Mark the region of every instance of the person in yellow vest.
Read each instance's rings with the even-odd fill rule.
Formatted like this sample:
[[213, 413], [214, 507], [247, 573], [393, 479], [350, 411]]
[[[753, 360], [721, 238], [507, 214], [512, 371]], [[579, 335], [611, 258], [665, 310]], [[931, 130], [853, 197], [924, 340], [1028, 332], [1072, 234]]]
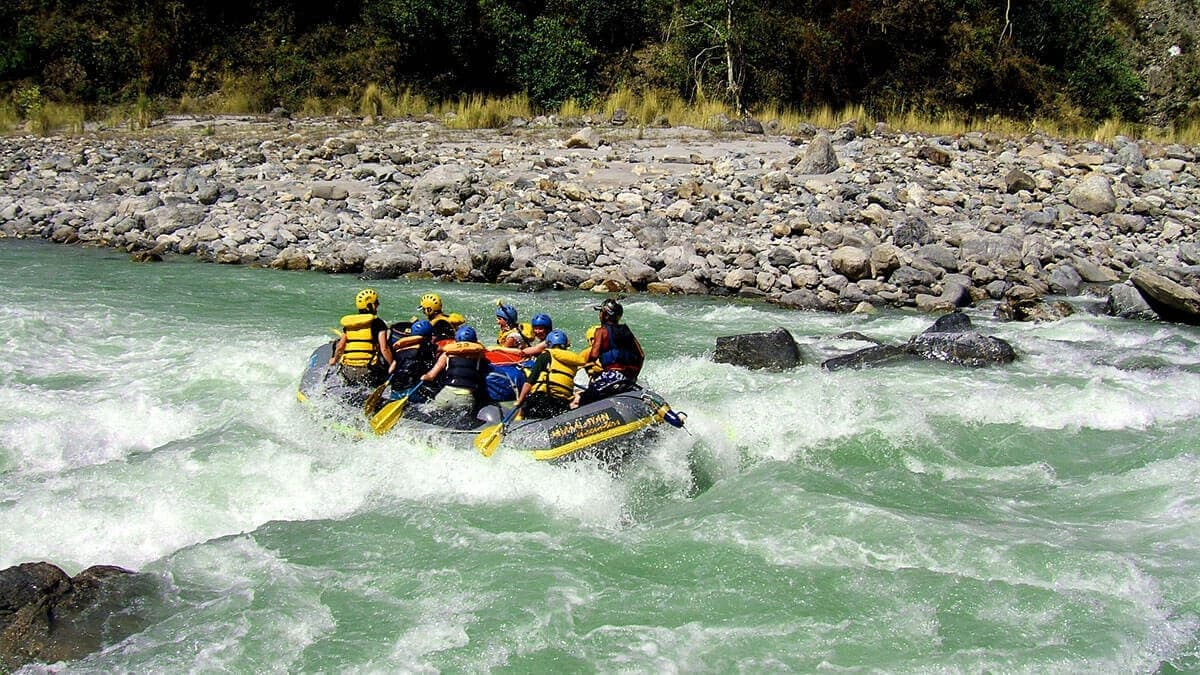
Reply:
[[459, 415], [459, 420], [470, 426], [475, 415], [486, 398], [486, 376], [490, 368], [484, 346], [478, 342], [477, 334], [473, 327], [465, 325], [456, 330], [454, 342], [444, 345], [434, 365], [420, 380], [427, 382], [437, 382], [444, 385], [433, 400], [433, 407], [447, 417]]
[[[579, 353], [580, 358], [585, 361], [584, 367], [576, 375], [576, 392], [569, 408], [578, 408], [581, 394], [587, 387], [591, 379], [597, 377], [603, 370], [598, 360], [591, 360], [590, 356], [597, 332], [601, 326], [597, 324], [589, 327], [585, 333], [587, 345]], [[581, 372], [584, 376], [580, 377]]]
[[377, 316], [379, 305], [379, 296], [373, 289], [363, 289], [355, 297], [357, 313], [343, 316], [340, 321], [342, 331], [328, 366], [340, 365], [340, 374], [347, 383], [375, 387], [385, 380], [394, 359], [388, 342], [388, 327], [386, 322]]
[[[420, 297], [418, 308], [433, 327], [433, 338], [436, 343], [453, 337], [457, 327], [454, 323], [455, 315], [447, 315], [443, 313], [443, 303], [439, 295], [435, 293], [426, 293]], [[413, 321], [418, 320], [415, 316]]]
[[531, 324], [520, 324], [517, 309], [497, 299], [496, 320], [498, 329], [497, 342], [499, 347], [509, 349], [521, 349], [529, 346], [533, 336]]
[[569, 349], [569, 339], [563, 330], [555, 329], [548, 333], [545, 340], [546, 348], [538, 357], [517, 398], [517, 405], [522, 407], [522, 413], [525, 418], [534, 419], [548, 418], [567, 411], [574, 397], [574, 378], [577, 371], [586, 365], [587, 357], [585, 352], [574, 352]]

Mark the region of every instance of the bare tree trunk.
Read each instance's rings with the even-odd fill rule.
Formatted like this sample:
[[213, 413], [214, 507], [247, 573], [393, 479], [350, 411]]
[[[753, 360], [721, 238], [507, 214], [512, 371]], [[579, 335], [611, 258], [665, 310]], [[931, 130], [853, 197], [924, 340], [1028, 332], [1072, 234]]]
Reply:
[[733, 32], [733, 0], [726, 0], [726, 20], [724, 42], [727, 72], [727, 89], [735, 109], [738, 113], [742, 112], [740, 97], [740, 84], [735, 74]]
[[1011, 40], [1012, 36], [1012, 25], [1010, 20], [1011, 0], [1006, 0], [1005, 4], [1004, 23], [998, 43], [1002, 44], [1005, 42], [1006, 38]]

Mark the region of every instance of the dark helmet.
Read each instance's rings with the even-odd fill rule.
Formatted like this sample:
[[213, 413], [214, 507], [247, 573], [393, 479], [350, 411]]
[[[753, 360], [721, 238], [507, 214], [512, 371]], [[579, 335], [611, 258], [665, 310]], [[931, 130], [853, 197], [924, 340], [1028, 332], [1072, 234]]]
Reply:
[[410, 328], [411, 335], [418, 335], [424, 337], [430, 337], [433, 333], [433, 326], [428, 320], [420, 320], [413, 323]]
[[504, 319], [509, 326], [516, 326], [518, 323], [518, 313], [515, 307], [498, 302], [495, 315], [499, 318]]
[[551, 317], [547, 314], [543, 313], [539, 313], [532, 318], [531, 322], [531, 326], [535, 328], [541, 328], [552, 329], [553, 325]]
[[559, 329], [555, 329], [548, 333], [546, 339], [547, 346], [554, 347], [564, 348], [569, 346], [569, 340], [565, 332]]
[[601, 312], [602, 317], [615, 321], [619, 320], [623, 314], [623, 306], [616, 300], [611, 298], [606, 300], [601, 304], [592, 308]]
[[473, 342], [477, 341], [477, 335], [475, 330], [470, 326], [463, 326], [458, 328], [455, 334], [455, 340], [459, 342]]

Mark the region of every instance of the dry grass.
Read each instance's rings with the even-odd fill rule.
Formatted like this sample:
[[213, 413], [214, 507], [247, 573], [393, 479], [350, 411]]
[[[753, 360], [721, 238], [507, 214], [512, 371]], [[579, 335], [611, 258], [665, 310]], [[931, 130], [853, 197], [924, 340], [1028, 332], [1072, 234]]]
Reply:
[[532, 109], [528, 96], [524, 94], [518, 94], [498, 99], [489, 98], [478, 94], [473, 94], [436, 107], [435, 112], [444, 119], [447, 127], [455, 129], [491, 129], [503, 127], [516, 117], [530, 118]]
[[0, 133], [8, 134], [15, 130], [20, 123], [20, 117], [14, 104], [8, 101], [0, 102]]
[[391, 98], [391, 108], [388, 115], [399, 117], [417, 117], [429, 114], [431, 109], [429, 103], [425, 97], [412, 91], [410, 87]]
[[[1038, 133], [1061, 138], [1110, 142], [1116, 137], [1142, 138], [1159, 143], [1200, 144], [1200, 118], [1161, 129], [1114, 119], [1090, 123], [1077, 110], [1065, 109], [1057, 119], [1038, 118], [1022, 120], [997, 116], [981, 118], [944, 113], [930, 114], [912, 110], [895, 110], [878, 115], [869, 113], [863, 105], [803, 110], [771, 104], [750, 111], [752, 116], [764, 122], [777, 121], [784, 134], [798, 130], [804, 123], [829, 130], [853, 122], [864, 132], [880, 121], [899, 132], [946, 136], [982, 131], [1012, 137]], [[532, 118], [538, 112], [525, 94], [496, 98], [476, 94], [434, 103], [408, 88], [395, 94], [373, 83], [366, 86], [357, 100], [305, 98], [298, 113], [308, 117], [357, 114], [379, 117], [418, 117], [433, 114], [443, 119], [447, 127], [457, 129], [505, 127], [514, 117]], [[569, 99], [555, 111], [560, 118], [577, 119], [590, 115], [609, 120], [618, 109], [627, 112], [631, 126], [648, 127], [660, 123], [721, 131], [724, 118], [734, 119], [739, 115], [719, 100], [687, 101], [673, 93], [653, 90], [639, 91], [622, 87], [589, 108]], [[87, 116], [83, 105], [45, 102], [36, 89], [27, 88], [0, 100], [0, 134], [25, 130], [42, 135], [53, 133], [82, 133]], [[265, 112], [256, 84], [248, 78], [226, 78], [216, 92], [204, 96], [184, 95], [171, 108], [177, 112], [201, 114], [248, 114]], [[163, 113], [163, 102], [142, 96], [134, 103], [98, 111], [109, 128], [145, 129]]]
[[52, 102], [46, 102], [30, 112], [26, 124], [29, 131], [40, 136], [48, 136], [55, 133], [74, 134], [79, 134], [83, 132], [86, 118], [86, 112], [84, 106], [80, 104], [64, 104]]
[[558, 110], [558, 117], [566, 119], [574, 119], [581, 118], [587, 111], [574, 99], [568, 99], [561, 104]]
[[358, 108], [359, 114], [363, 116], [382, 117], [387, 106], [385, 102], [385, 93], [376, 83], [370, 83], [365, 88], [360, 98]]

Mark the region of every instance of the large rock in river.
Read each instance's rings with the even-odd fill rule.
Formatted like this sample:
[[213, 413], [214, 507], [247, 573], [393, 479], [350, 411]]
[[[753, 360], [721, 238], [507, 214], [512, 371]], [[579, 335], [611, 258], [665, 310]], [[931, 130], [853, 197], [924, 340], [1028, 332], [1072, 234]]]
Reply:
[[92, 566], [72, 578], [54, 564], [40, 562], [17, 565], [0, 571], [0, 672], [9, 672], [31, 662], [53, 663], [80, 658], [142, 630], [150, 623], [143, 597], [154, 593], [155, 579], [149, 575], [139, 574], [114, 566]]
[[772, 331], [717, 337], [714, 361], [722, 363], [728, 363], [754, 369], [782, 370], [801, 365], [803, 361], [798, 345], [788, 331], [781, 327]]
[[960, 312], [954, 312], [939, 318], [932, 326], [900, 346], [878, 345], [827, 360], [821, 364], [826, 371], [894, 363], [915, 358], [942, 361], [972, 367], [1009, 363], [1015, 360], [1015, 352], [1009, 343], [999, 338], [983, 335], [974, 329], [968, 316]]

